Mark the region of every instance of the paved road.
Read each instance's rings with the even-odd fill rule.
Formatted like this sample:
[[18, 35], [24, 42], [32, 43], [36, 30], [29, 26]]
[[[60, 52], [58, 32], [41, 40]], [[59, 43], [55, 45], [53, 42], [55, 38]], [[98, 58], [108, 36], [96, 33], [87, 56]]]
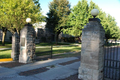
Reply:
[[[28, 64], [22, 66], [10, 68], [7, 68], [0, 66], [0, 80], [54, 80], [63, 79], [70, 76], [71, 75], [77, 74], [78, 73], [78, 69], [80, 65], [80, 61], [76, 61], [74, 60], [79, 59], [76, 57], [71, 57], [67, 58], [63, 58], [55, 59], [51, 59], [44, 61], [39, 61], [34, 63]], [[19, 75], [21, 72], [26, 72], [24, 71], [30, 72], [28, 71], [34, 70], [39, 68], [43, 68], [44, 67], [50, 69], [41, 73], [34, 74], [29, 76]], [[66, 63], [67, 62], [70, 64], [63, 65], [61, 65]], [[49, 67], [52, 66], [53, 66], [54, 64], [54, 67]], [[71, 61], [75, 61], [75, 62], [74, 62]], [[72, 63], [71, 63], [69, 62], [73, 62]], [[61, 63], [63, 64], [60, 64]]]

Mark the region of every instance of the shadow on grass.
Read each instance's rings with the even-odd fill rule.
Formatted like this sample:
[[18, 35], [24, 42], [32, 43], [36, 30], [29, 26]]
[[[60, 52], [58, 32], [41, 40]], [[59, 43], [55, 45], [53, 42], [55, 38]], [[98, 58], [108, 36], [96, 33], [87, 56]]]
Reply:
[[41, 44], [36, 44], [36, 46], [51, 46], [64, 45], [70, 45], [74, 43], [57, 43], [59, 44], [53, 43], [39, 43]]
[[11, 56], [9, 55], [0, 55], [0, 59], [11, 58]]
[[[52, 54], [56, 54], [69, 52], [78, 51], [82, 49], [79, 47], [76, 48], [68, 49], [62, 49], [52, 50]], [[43, 51], [39, 49], [37, 49], [35, 53], [36, 53], [37, 57], [38, 56], [51, 55], [51, 49], [47, 49], [46, 52], [44, 49]]]
[[7, 51], [12, 49], [6, 49], [4, 50], [0, 50], [0, 52], [3, 51]]

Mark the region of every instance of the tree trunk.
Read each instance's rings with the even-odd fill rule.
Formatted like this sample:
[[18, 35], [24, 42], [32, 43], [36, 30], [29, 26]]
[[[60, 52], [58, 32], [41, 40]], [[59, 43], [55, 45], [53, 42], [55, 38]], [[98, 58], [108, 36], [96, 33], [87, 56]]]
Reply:
[[3, 32], [2, 39], [2, 46], [5, 46], [5, 32]]
[[81, 43], [81, 36], [79, 36], [78, 39], [78, 43]]
[[115, 39], [115, 43], [117, 43], [117, 39]]
[[3, 31], [2, 40], [2, 45], [5, 46], [5, 38], [7, 30], [5, 27], [2, 27], [2, 33]]
[[57, 32], [56, 37], [56, 44], [58, 44], [58, 38], [59, 34]]
[[108, 39], [106, 37], [106, 42], [108, 45]]

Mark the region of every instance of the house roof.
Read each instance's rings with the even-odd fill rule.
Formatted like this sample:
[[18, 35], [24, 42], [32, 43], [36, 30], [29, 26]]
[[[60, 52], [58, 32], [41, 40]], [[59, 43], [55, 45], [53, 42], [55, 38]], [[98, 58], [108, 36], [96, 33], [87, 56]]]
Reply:
[[34, 28], [40, 28], [44, 29], [46, 25], [46, 22], [37, 22], [39, 23], [35, 23], [32, 25], [36, 27]]

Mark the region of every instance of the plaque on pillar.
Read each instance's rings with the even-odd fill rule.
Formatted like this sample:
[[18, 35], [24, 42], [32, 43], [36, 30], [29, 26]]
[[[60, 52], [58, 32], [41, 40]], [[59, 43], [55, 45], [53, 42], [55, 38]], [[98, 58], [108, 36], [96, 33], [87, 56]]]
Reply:
[[25, 44], [25, 38], [21, 38], [21, 46], [23, 46], [24, 48]]

